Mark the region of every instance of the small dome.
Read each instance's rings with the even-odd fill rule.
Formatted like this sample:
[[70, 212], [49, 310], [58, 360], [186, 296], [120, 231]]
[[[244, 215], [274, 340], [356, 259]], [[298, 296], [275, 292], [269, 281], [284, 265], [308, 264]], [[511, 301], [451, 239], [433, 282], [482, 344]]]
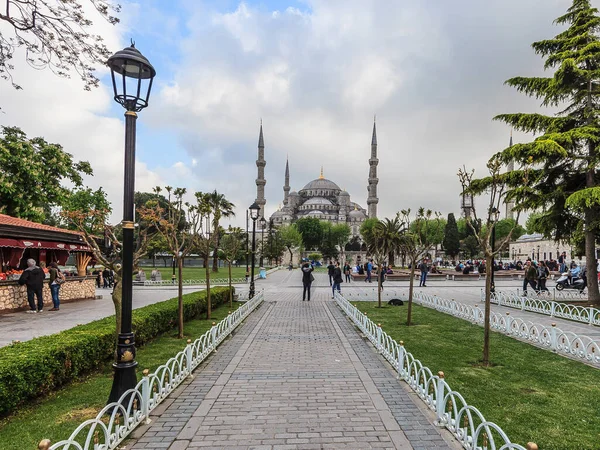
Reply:
[[309, 199], [303, 204], [306, 205], [332, 205], [332, 202], [325, 198], [321, 197], [314, 197]]
[[347, 191], [343, 190], [339, 195], [340, 196], [350, 197], [350, 195]]
[[278, 210], [274, 212], [271, 217], [273, 218], [278, 217], [280, 217], [285, 214], [284, 213], [282, 210]]
[[323, 215], [324, 213], [322, 211], [318, 210], [312, 210], [306, 215], [308, 216], [312, 216]]
[[349, 213], [349, 217], [354, 219], [362, 219], [366, 218], [366, 215], [361, 211], [357, 209], [355, 209]]
[[293, 191], [289, 193], [289, 196], [299, 196], [298, 192], [294, 191]]

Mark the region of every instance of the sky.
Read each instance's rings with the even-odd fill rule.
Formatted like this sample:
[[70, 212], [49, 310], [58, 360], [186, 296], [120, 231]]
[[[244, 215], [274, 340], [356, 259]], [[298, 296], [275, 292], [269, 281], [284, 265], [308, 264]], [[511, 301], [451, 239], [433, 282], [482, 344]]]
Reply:
[[[212, 0], [122, 0], [121, 23], [113, 27], [91, 11], [94, 31], [102, 35], [109, 49], [116, 52], [134, 40], [138, 49], [151, 61], [157, 72], [148, 108], [139, 113], [136, 161], [136, 191], [149, 191], [155, 186], [185, 187], [189, 192], [218, 190], [237, 206], [233, 225], [244, 226], [246, 208], [256, 199], [256, 164], [259, 127], [262, 119], [265, 140], [267, 217], [275, 211], [283, 199], [285, 160], [289, 157], [291, 190], [299, 190], [321, 172], [349, 192], [353, 200], [366, 208], [368, 167], [373, 119], [377, 116], [379, 217], [392, 217], [398, 210], [421, 206], [444, 213], [460, 213], [458, 167], [475, 168], [475, 176], [485, 176], [485, 161], [509, 144], [510, 127], [491, 119], [501, 113], [543, 111], [537, 102], [502, 84], [512, 76], [543, 76], [543, 60], [532, 51], [530, 43], [552, 37], [562, 30], [551, 22], [570, 6], [571, 0], [307, 0]], [[122, 108], [114, 103], [107, 68], [98, 67], [102, 86], [87, 93], [79, 79], [61, 79], [47, 71], [36, 71], [16, 57], [14, 75], [23, 90], [16, 91], [0, 79], [0, 125], [21, 127], [29, 136], [41, 136], [62, 146], [77, 159], [91, 162], [95, 175], [84, 180], [90, 188], [104, 187], [114, 208], [112, 220], [118, 222], [122, 214], [124, 122]], [[526, 141], [532, 137], [514, 132], [514, 143]]]

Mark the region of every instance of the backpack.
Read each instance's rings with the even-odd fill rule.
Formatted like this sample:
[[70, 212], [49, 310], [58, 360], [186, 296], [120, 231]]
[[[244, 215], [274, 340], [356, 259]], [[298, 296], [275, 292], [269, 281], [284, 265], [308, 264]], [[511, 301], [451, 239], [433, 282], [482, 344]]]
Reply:
[[63, 273], [57, 269], [57, 273], [56, 278], [54, 281], [59, 285], [62, 285], [66, 280]]
[[538, 274], [538, 279], [546, 279], [547, 275], [546, 268], [544, 267], [539, 266], [537, 270]]

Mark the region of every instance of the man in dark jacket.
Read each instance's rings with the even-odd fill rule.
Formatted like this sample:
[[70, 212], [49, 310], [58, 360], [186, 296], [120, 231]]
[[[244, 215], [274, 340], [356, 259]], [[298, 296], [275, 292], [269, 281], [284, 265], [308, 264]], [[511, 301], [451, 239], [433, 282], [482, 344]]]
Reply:
[[305, 301], [306, 295], [308, 292], [308, 301], [310, 301], [310, 291], [312, 282], [314, 279], [311, 272], [315, 269], [308, 263], [304, 263], [302, 267], [302, 271], [303, 293], [303, 301]]
[[[30, 308], [29, 313], [43, 312], [43, 285], [45, 278], [45, 273], [40, 267], [36, 266], [36, 261], [32, 259], [28, 259], [27, 262], [28, 267], [22, 274], [18, 282], [21, 285], [27, 285], [27, 295]], [[36, 311], [35, 297], [37, 297], [37, 309]]]
[[336, 288], [339, 294], [340, 292], [341, 294], [341, 284], [343, 281], [342, 276], [342, 272], [338, 261], [336, 264], [334, 268], [333, 280], [332, 291], [332, 298], [334, 298], [335, 292]]
[[328, 266], [327, 267], [330, 285], [331, 287], [333, 283], [333, 278], [335, 270], [335, 266], [332, 261], [330, 261]]

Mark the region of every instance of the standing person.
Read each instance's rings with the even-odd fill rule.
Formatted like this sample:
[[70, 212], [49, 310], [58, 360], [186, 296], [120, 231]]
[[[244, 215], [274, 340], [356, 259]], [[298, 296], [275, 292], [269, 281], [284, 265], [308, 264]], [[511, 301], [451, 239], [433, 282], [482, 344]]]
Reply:
[[351, 269], [350, 265], [346, 262], [343, 269], [345, 276], [345, 281], [349, 283], [351, 280]]
[[548, 291], [547, 287], [546, 286], [546, 281], [549, 274], [549, 270], [545, 262], [540, 260], [537, 270], [538, 283], [537, 286], [538, 291]]
[[426, 281], [428, 270], [427, 260], [423, 259], [419, 265], [418, 267], [420, 271], [420, 287], [426, 287]]
[[368, 261], [366, 265], [366, 274], [365, 282], [367, 282], [367, 280], [370, 284], [372, 282], [371, 277], [371, 273], [373, 268], [372, 259]]
[[[30, 308], [29, 313], [43, 312], [43, 285], [45, 278], [45, 274], [43, 270], [36, 265], [36, 261], [33, 259], [27, 259], [27, 268], [21, 275], [18, 281], [19, 285], [27, 285], [27, 295]], [[37, 297], [37, 310], [36, 308], [35, 297]]]
[[378, 280], [380, 287], [381, 291], [383, 291], [383, 284], [385, 280], [387, 272], [387, 267], [385, 263], [382, 264], [378, 274]]
[[59, 296], [59, 292], [61, 284], [65, 281], [64, 276], [61, 272], [56, 262], [52, 262], [50, 265], [49, 274], [50, 276], [49, 281], [49, 285], [51, 293], [53, 304], [53, 308], [50, 309], [50, 311], [59, 311], [60, 303]]
[[558, 262], [560, 266], [561, 267], [559, 267], [561, 274], [565, 272], [567, 268], [566, 267], [566, 252], [563, 252], [558, 258]]
[[523, 295], [527, 295], [527, 288], [529, 284], [536, 292], [537, 288], [536, 281], [537, 274], [537, 270], [532, 264], [531, 260], [527, 260], [524, 268], [525, 272], [524, 280], [523, 285]]
[[336, 264], [334, 270], [333, 278], [332, 293], [332, 298], [333, 300], [335, 293], [336, 288], [339, 294], [340, 292], [341, 294], [341, 284], [343, 281], [342, 276], [342, 272], [340, 268], [339, 262], [336, 262]]
[[336, 266], [334, 265], [332, 261], [330, 261], [328, 266], [327, 267], [330, 285], [331, 287], [333, 283], [333, 278]]
[[108, 288], [109, 286], [110, 272], [108, 268], [105, 268], [102, 273], [103, 281], [103, 288]]
[[304, 263], [302, 267], [302, 271], [303, 293], [303, 301], [305, 301], [306, 296], [308, 292], [308, 301], [310, 301], [310, 296], [311, 284], [315, 280], [311, 272], [315, 269], [308, 263]]

